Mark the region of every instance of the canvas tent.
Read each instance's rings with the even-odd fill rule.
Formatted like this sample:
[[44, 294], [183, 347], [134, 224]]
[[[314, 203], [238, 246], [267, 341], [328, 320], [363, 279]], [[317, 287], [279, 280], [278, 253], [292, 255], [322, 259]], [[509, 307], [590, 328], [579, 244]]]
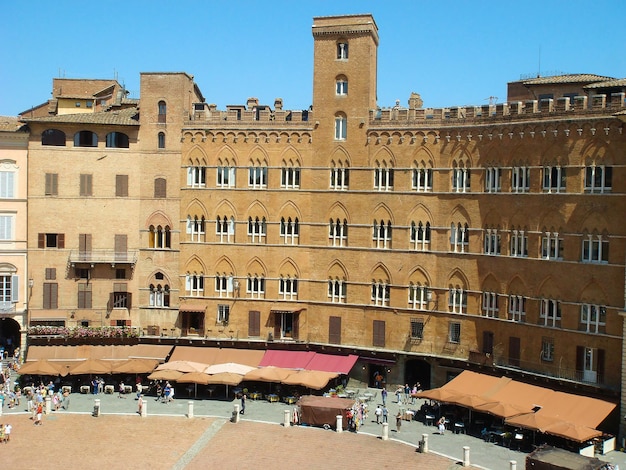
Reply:
[[309, 396], [301, 396], [297, 403], [300, 409], [300, 419], [301, 423], [309, 425], [320, 426], [328, 425], [333, 428], [336, 428], [336, 417], [339, 415], [343, 416], [342, 427], [344, 430], [348, 428], [347, 410], [351, 408], [354, 404], [354, 400], [332, 397]]

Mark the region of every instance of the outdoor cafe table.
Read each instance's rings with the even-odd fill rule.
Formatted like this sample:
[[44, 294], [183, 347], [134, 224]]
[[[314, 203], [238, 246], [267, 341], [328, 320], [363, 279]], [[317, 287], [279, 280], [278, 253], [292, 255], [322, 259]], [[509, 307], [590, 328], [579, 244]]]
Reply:
[[268, 402], [272, 403], [280, 401], [279, 400], [279, 396], [275, 394], [268, 394], [266, 397]]
[[262, 396], [260, 392], [251, 392], [249, 395], [250, 399], [255, 400], [257, 400], [261, 398]]
[[352, 396], [356, 395], [356, 391], [351, 389], [345, 389], [345, 393], [349, 396], [347, 397], [354, 397]]
[[289, 397], [284, 397], [284, 402], [291, 405], [292, 404], [296, 403], [297, 400], [296, 397], [292, 396], [287, 396]]

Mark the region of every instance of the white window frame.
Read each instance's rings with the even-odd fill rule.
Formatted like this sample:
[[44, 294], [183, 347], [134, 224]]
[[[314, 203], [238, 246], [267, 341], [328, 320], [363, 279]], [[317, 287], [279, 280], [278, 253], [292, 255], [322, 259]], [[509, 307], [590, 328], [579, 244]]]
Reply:
[[265, 297], [265, 278], [262, 276], [248, 276], [246, 284], [246, 293], [249, 298], [254, 298], [261, 299]]
[[346, 96], [348, 93], [348, 83], [347, 79], [338, 79], [336, 82], [336, 95], [339, 96]]
[[267, 188], [267, 166], [250, 166], [248, 170], [248, 187], [254, 189], [263, 189]]
[[540, 356], [542, 361], [551, 362], [554, 360], [554, 338], [548, 337], [542, 337], [541, 354]]
[[330, 188], [336, 190], [347, 190], [349, 183], [349, 167], [344, 167], [340, 164], [339, 166], [333, 166], [330, 170]]
[[335, 140], [344, 141], [347, 139], [347, 118], [344, 116], [335, 116], [335, 122], [334, 135]]
[[220, 274], [215, 275], [215, 291], [217, 296], [221, 298], [226, 298], [233, 297], [234, 287], [234, 279], [232, 275]]
[[392, 228], [390, 220], [385, 223], [385, 221], [380, 219], [380, 223], [375, 220], [373, 226], [373, 237], [374, 247], [378, 249], [391, 249], [392, 233]]
[[563, 243], [563, 239], [559, 238], [559, 232], [545, 232], [542, 238], [541, 250], [541, 255], [542, 259], [549, 260], [562, 260], [563, 258], [562, 254], [564, 246]]
[[482, 297], [482, 308], [483, 316], [490, 318], [499, 318], [498, 298], [498, 294], [495, 292], [483, 292]]
[[216, 323], [225, 325], [229, 323], [230, 306], [226, 304], [218, 304], [217, 308], [216, 317]]
[[297, 300], [298, 294], [298, 282], [297, 278], [288, 276], [286, 277], [281, 276], [279, 280], [279, 294], [283, 300]]
[[600, 234], [599, 235], [587, 234], [587, 236], [582, 239], [582, 249], [581, 260], [583, 263], [602, 264], [608, 264], [609, 241]]
[[461, 336], [461, 323], [459, 322], [450, 321], [448, 329], [448, 342], [455, 344], [460, 344]]
[[452, 186], [453, 192], [459, 193], [463, 193], [470, 192], [470, 177], [471, 173], [469, 168], [461, 167], [453, 168], [452, 179]]
[[204, 296], [204, 279], [203, 275], [199, 274], [187, 274], [185, 283], [188, 296], [197, 297]]
[[283, 243], [289, 245], [297, 245], [299, 242], [299, 221], [297, 217], [292, 221], [291, 216], [286, 219], [282, 216], [280, 226], [280, 235], [283, 240]]
[[511, 244], [510, 253], [512, 257], [528, 257], [528, 237], [524, 230], [513, 230], [511, 237]]
[[373, 282], [371, 292], [371, 301], [373, 305], [377, 306], [384, 307], [389, 305], [390, 287], [388, 283], [380, 282]]
[[232, 188], [236, 187], [236, 168], [227, 166], [218, 166], [216, 169], [216, 186], [219, 188]]
[[414, 284], [410, 283], [408, 290], [408, 302], [409, 308], [416, 310], [428, 310], [429, 301], [432, 295], [428, 286], [419, 284]]
[[458, 253], [458, 252], [463, 253], [467, 250], [465, 247], [469, 245], [469, 228], [467, 224], [461, 226], [461, 222], [456, 224], [452, 223], [451, 226], [450, 244], [453, 252]]
[[581, 305], [580, 323], [585, 332], [596, 334], [601, 333], [601, 331], [606, 324], [606, 307], [604, 306], [593, 304], [585, 304], [587, 303]]
[[377, 189], [379, 191], [392, 191], [394, 183], [394, 171], [393, 167], [388, 167], [386, 165], [375, 168], [374, 173], [374, 189]]
[[166, 302], [166, 297], [169, 296], [169, 286], [165, 285], [157, 284], [156, 286], [151, 284], [150, 287], [150, 292], [149, 305], [152, 307], [169, 307], [169, 302]]
[[561, 309], [560, 302], [556, 300], [550, 299], [542, 299], [540, 303], [540, 324], [547, 327], [558, 328], [561, 320]]
[[191, 216], [188, 216], [187, 221], [187, 232], [189, 241], [194, 242], [205, 242], [205, 233], [206, 221], [204, 217], [198, 218], [196, 215], [192, 220]]
[[248, 219], [248, 229], [247, 234], [249, 238], [249, 243], [265, 243], [267, 234], [267, 225], [265, 217], [262, 217], [260, 220], [258, 216], [253, 220], [251, 216]]
[[338, 42], [337, 45], [337, 60], [347, 60], [349, 56], [349, 47], [347, 42]]
[[551, 193], [562, 193], [566, 191], [566, 169], [558, 165], [556, 166], [543, 166], [543, 180], [542, 187], [544, 192]]
[[329, 241], [331, 246], [336, 247], [343, 247], [347, 246], [347, 240], [348, 226], [346, 218], [342, 222], [339, 218], [334, 220], [331, 219], [329, 223]]
[[300, 168], [296, 166], [289, 166], [281, 168], [281, 188], [288, 189], [299, 189], [300, 185]]
[[586, 193], [602, 193], [611, 192], [612, 188], [612, 166], [598, 165], [594, 164], [585, 167], [585, 180], [584, 189]]
[[501, 172], [500, 168], [496, 167], [489, 167], [485, 169], [485, 192], [490, 193], [495, 193], [501, 191]]
[[187, 186], [189, 187], [202, 188], [206, 187], [206, 167], [200, 166], [190, 166], [187, 170]]
[[516, 322], [525, 322], [526, 314], [526, 298], [520, 295], [509, 295], [508, 310], [509, 320]]
[[412, 220], [410, 230], [410, 242], [412, 250], [421, 251], [430, 251], [431, 234], [431, 230], [430, 223], [428, 220], [425, 225], [421, 220], [417, 224]]
[[412, 189], [418, 192], [431, 192], [432, 190], [433, 172], [432, 168], [413, 168], [412, 173]]
[[13, 232], [15, 216], [14, 215], [0, 214], [0, 241], [9, 241], [14, 240], [14, 236]]
[[0, 274], [0, 310], [11, 310], [14, 308], [14, 304], [18, 302], [19, 298], [19, 276], [7, 272]]
[[496, 255], [496, 256], [501, 254], [501, 236], [497, 229], [489, 228], [484, 230], [484, 254], [489, 255]]
[[234, 215], [229, 218], [226, 216], [223, 217], [217, 216], [216, 221], [216, 234], [219, 238], [219, 243], [233, 243], [235, 235], [235, 224]]
[[467, 291], [461, 288], [450, 288], [449, 290], [448, 303], [449, 311], [453, 313], [464, 314], [466, 313], [467, 305]]
[[530, 186], [530, 168], [523, 166], [517, 166], [512, 168], [511, 177], [511, 191], [515, 193], [525, 193], [529, 192]]
[[10, 171], [2, 170], [0, 173], [0, 198], [5, 199], [11, 199], [15, 198], [15, 192], [17, 177], [17, 171]]
[[346, 301], [347, 281], [340, 279], [329, 279], [328, 284], [328, 290], [327, 295], [332, 303], [345, 303]]

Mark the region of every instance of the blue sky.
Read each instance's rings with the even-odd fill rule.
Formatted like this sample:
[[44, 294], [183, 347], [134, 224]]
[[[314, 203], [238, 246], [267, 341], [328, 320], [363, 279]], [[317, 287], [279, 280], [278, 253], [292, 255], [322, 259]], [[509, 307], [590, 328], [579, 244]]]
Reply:
[[411, 92], [420, 93], [426, 108], [487, 103], [492, 96], [506, 102], [506, 83], [527, 75], [563, 73], [591, 73], [621, 78], [626, 77], [626, 58], [622, 25], [626, 12], [626, 0], [492, 0], [375, 0], [307, 0], [179, 0], [175, 1], [155, 0], [34, 0], [3, 2], [0, 36], [3, 45], [0, 78], [0, 115], [14, 115], [49, 99], [54, 77], [119, 79], [134, 97], [139, 97], [139, 73], [144, 72], [186, 72], [193, 75], [206, 100], [222, 109], [228, 104], [244, 104], [249, 96], [272, 106], [276, 97], [283, 98], [285, 109], [305, 109], [312, 103], [313, 43], [311, 28], [315, 16], [372, 13], [379, 28], [378, 106], [392, 106], [397, 98], [405, 105]]

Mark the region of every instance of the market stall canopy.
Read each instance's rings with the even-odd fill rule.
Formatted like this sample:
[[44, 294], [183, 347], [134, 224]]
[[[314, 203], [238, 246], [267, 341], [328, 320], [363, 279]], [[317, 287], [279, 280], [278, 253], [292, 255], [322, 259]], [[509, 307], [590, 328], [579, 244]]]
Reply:
[[44, 375], [55, 376], [59, 375], [63, 376], [67, 375], [68, 371], [67, 369], [60, 367], [60, 365], [46, 360], [35, 360], [37, 361], [27, 362], [20, 367], [19, 372], [20, 375]]
[[557, 423], [545, 429], [544, 433], [562, 437], [579, 442], [583, 442], [588, 441], [603, 434], [602, 432], [585, 426], [583, 426], [568, 422], [560, 422], [562, 423]]
[[173, 370], [156, 370], [148, 376], [148, 379], [153, 380], [168, 380], [175, 381], [185, 373], [179, 371]]
[[219, 384], [235, 386], [239, 384], [243, 380], [243, 376], [239, 374], [235, 374], [227, 372], [224, 372], [216, 374], [210, 375], [207, 384]]
[[476, 411], [486, 413], [504, 419], [508, 418], [532, 411], [532, 408], [529, 408], [502, 402], [491, 402], [478, 405], [471, 407]]
[[302, 370], [291, 374], [282, 381], [283, 384], [290, 385], [300, 385], [309, 388], [318, 390], [325, 387], [331, 379], [336, 378], [339, 374], [331, 372]]
[[267, 366], [269, 367], [264, 367], [255, 369], [249, 372], [244, 376], [244, 380], [249, 381], [274, 382], [279, 383], [295, 371], [291, 370], [272, 366]]
[[203, 372], [205, 368], [206, 370], [207, 364], [191, 361], [185, 361], [179, 360], [177, 361], [170, 361], [160, 365], [156, 369], [160, 371], [165, 370], [174, 370], [185, 373], [192, 372]]
[[149, 373], [155, 370], [159, 363], [158, 359], [129, 359], [124, 361], [117, 363], [112, 367], [112, 373], [117, 374], [117, 373], [140, 374]]
[[274, 366], [289, 369], [305, 369], [316, 353], [311, 351], [297, 351], [275, 350], [267, 350], [259, 364], [260, 367]]
[[107, 359], [118, 360], [135, 358], [154, 359], [164, 361], [171, 351], [173, 346], [161, 345], [137, 344], [139, 345], [109, 345], [103, 346], [99, 345], [53, 346], [29, 346], [27, 354], [27, 362], [40, 359], [67, 361], [82, 359]]
[[230, 362], [242, 364], [254, 367], [258, 366], [264, 354], [264, 350], [241, 349], [233, 348], [197, 347], [183, 346], [176, 346], [170, 357], [170, 361], [190, 361], [203, 363], [206, 366]]
[[347, 414], [347, 410], [351, 408], [354, 404], [354, 400], [349, 399], [312, 396], [302, 396], [298, 401], [301, 415], [300, 416], [301, 422], [310, 425], [315, 425], [319, 426], [328, 425], [332, 427], [336, 427], [336, 419], [337, 415], [343, 415], [342, 425], [343, 429], [347, 429], [348, 423]]
[[100, 359], [87, 359], [84, 361], [77, 362], [75, 366], [70, 368], [69, 373], [71, 375], [94, 374], [110, 374], [114, 365], [112, 361], [107, 361]]
[[242, 364], [235, 363], [229, 362], [231, 363], [216, 364], [206, 367], [203, 372], [207, 374], [216, 374], [224, 372], [228, 372], [241, 375], [244, 375], [251, 371], [256, 369], [255, 367], [249, 366]]
[[316, 353], [315, 354], [309, 363], [305, 367], [306, 370], [313, 370], [331, 372], [348, 375], [359, 358], [355, 355], [349, 355], [345, 356]]
[[204, 385], [210, 384], [211, 376], [202, 372], [188, 372], [190, 373], [185, 373], [175, 380], [178, 383], [190, 383]]

